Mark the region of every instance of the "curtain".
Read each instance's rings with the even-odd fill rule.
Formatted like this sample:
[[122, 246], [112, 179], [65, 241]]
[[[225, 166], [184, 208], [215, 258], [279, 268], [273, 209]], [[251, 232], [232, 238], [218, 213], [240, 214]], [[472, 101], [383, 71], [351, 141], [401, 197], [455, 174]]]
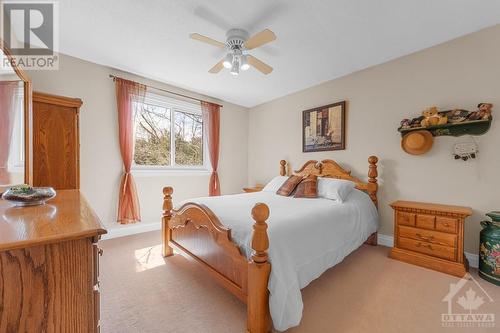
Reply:
[[122, 79], [116, 78], [115, 82], [119, 131], [119, 140], [120, 150], [123, 162], [124, 172], [121, 182], [120, 188], [117, 221], [122, 224], [134, 223], [141, 220], [139, 202], [135, 183], [131, 174], [131, 166], [134, 153], [134, 118], [137, 107], [144, 102], [146, 90], [146, 86], [138, 83]]
[[0, 185], [10, 184], [10, 176], [8, 170], [8, 162], [10, 149], [11, 145], [13, 126], [15, 118], [16, 110], [15, 104], [16, 94], [19, 88], [19, 82], [15, 81], [0, 81]]
[[217, 171], [218, 167], [219, 151], [220, 129], [220, 106], [209, 102], [202, 101], [201, 104], [202, 109], [204, 126], [207, 133], [209, 154], [212, 170], [212, 171], [209, 183], [209, 196], [220, 196], [220, 185]]

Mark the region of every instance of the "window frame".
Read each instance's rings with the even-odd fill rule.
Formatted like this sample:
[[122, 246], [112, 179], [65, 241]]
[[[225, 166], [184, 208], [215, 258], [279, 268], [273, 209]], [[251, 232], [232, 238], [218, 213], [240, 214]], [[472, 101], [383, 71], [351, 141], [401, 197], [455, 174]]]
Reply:
[[[146, 96], [144, 100], [144, 104], [152, 105], [170, 110], [170, 165], [166, 166], [154, 165], [139, 165], [135, 163], [135, 158], [132, 159], [131, 171], [137, 175], [161, 175], [166, 173], [171, 174], [175, 173], [180, 175], [185, 174], [191, 174], [195, 173], [204, 174], [210, 173], [212, 170], [208, 155], [208, 145], [205, 127], [202, 120], [202, 153], [203, 165], [179, 165], [175, 164], [175, 112], [187, 113], [202, 116], [201, 105], [196, 103], [155, 93], [147, 92]], [[135, 137], [136, 131], [134, 118], [134, 146], [135, 144]], [[196, 108], [199, 105], [199, 110]]]
[[24, 125], [24, 116], [25, 118], [23, 100], [24, 102], [24, 92], [22, 86], [16, 90], [15, 95], [15, 99], [14, 105], [20, 110], [16, 110], [15, 118], [14, 123], [13, 134], [19, 136], [16, 141], [13, 136], [10, 148], [9, 158], [7, 162], [7, 171], [10, 173], [24, 173], [25, 163], [25, 154], [24, 150], [25, 148]]

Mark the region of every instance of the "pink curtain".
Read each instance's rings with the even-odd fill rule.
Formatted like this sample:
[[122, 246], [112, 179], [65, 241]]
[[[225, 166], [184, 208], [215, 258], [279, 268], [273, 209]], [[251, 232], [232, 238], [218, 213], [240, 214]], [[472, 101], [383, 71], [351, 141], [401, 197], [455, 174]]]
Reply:
[[14, 119], [15, 119], [15, 102], [16, 93], [19, 88], [19, 82], [15, 81], [0, 81], [0, 185], [10, 184], [10, 176], [8, 170], [8, 160], [11, 143]]
[[118, 116], [119, 132], [119, 144], [124, 167], [124, 173], [120, 187], [118, 212], [117, 221], [122, 224], [134, 223], [141, 220], [139, 202], [135, 183], [131, 174], [131, 166], [134, 153], [134, 122], [135, 108], [144, 101], [146, 90], [146, 86], [132, 81], [116, 78], [115, 81]]
[[220, 185], [217, 171], [218, 167], [220, 132], [220, 106], [209, 102], [202, 101], [201, 104], [203, 115], [204, 126], [207, 133], [209, 153], [212, 168], [212, 172], [209, 183], [209, 196], [220, 196]]

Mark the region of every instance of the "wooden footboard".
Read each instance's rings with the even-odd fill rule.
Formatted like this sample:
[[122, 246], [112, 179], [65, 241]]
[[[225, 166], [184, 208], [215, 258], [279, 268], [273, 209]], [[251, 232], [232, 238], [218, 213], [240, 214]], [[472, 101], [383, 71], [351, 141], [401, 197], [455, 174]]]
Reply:
[[267, 287], [271, 266], [268, 260], [267, 250], [269, 245], [266, 221], [269, 215], [269, 210], [266, 204], [257, 203], [252, 210], [252, 216], [255, 221], [253, 228], [252, 245], [253, 253], [250, 261], [240, 252], [238, 247], [231, 239], [231, 230], [223, 226], [213, 212], [206, 206], [193, 203], [188, 203], [174, 211], [172, 204], [172, 196], [173, 190], [170, 186], [163, 189], [164, 198], [162, 226], [163, 240], [163, 256], [169, 256], [173, 254], [173, 249], [177, 249], [180, 253], [197, 262], [209, 272], [216, 280], [240, 299], [247, 304], [248, 318], [247, 323], [248, 331], [252, 333], [265, 333], [269, 331], [271, 324], [268, 306], [268, 291]]

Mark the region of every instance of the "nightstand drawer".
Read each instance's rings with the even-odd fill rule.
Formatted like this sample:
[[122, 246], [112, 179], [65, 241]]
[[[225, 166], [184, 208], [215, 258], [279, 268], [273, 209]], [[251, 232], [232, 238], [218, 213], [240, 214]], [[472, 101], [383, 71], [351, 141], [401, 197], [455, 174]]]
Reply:
[[411, 213], [397, 211], [397, 222], [400, 226], [401, 225], [415, 226], [415, 214]]
[[457, 226], [458, 222], [457, 219], [453, 218], [443, 217], [438, 216], [437, 218], [436, 216], [436, 230], [442, 231], [450, 233], [457, 233]]
[[436, 218], [434, 215], [430, 215], [418, 214], [416, 216], [416, 226], [419, 228], [421, 228], [433, 230], [435, 226], [435, 222]]
[[456, 260], [456, 249], [451, 247], [444, 246], [436, 244], [432, 244], [428, 242], [415, 240], [402, 237], [400, 237], [398, 241], [398, 247], [408, 250], [421, 253], [440, 258], [453, 261]]
[[428, 230], [419, 229], [411, 227], [403, 226], [399, 226], [399, 236], [401, 237], [410, 238], [415, 240], [427, 242], [440, 245], [452, 247], [456, 247], [457, 243], [457, 236], [452, 234]]

